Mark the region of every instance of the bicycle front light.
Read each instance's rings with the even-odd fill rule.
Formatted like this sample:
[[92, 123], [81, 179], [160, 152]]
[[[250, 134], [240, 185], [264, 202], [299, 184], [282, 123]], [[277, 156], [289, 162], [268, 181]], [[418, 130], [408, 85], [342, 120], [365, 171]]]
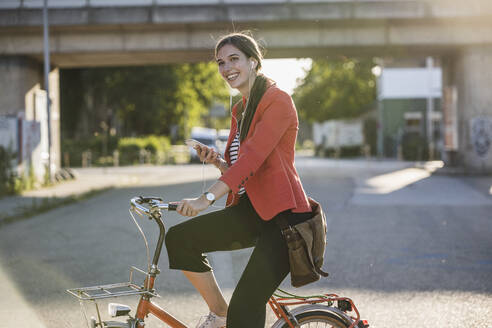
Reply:
[[123, 304], [113, 303], [109, 303], [108, 306], [108, 312], [111, 317], [116, 317], [120, 316], [127, 315], [131, 312], [131, 308], [128, 306]]

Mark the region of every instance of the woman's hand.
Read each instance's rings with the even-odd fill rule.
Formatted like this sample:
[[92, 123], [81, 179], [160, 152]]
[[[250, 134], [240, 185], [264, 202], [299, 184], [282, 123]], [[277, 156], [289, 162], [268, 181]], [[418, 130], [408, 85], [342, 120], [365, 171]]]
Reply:
[[202, 195], [201, 197], [190, 199], [184, 199], [180, 202], [177, 204], [179, 204], [176, 210], [178, 213], [184, 216], [195, 216], [200, 212], [208, 208], [210, 204], [210, 202]]
[[[199, 198], [184, 199], [180, 202], [173, 203], [178, 205], [176, 211], [180, 214], [184, 216], [196, 216], [200, 212], [208, 208], [211, 202], [205, 197], [205, 194], [202, 194]], [[220, 180], [218, 180], [206, 191], [215, 195], [215, 199], [218, 200], [219, 199], [230, 191], [230, 189], [227, 184]]]
[[205, 146], [201, 147], [197, 145], [193, 148], [196, 150], [197, 154], [199, 157], [201, 162], [205, 162], [207, 164], [213, 164], [217, 166], [217, 164], [220, 158], [220, 154], [212, 148], [210, 147]]

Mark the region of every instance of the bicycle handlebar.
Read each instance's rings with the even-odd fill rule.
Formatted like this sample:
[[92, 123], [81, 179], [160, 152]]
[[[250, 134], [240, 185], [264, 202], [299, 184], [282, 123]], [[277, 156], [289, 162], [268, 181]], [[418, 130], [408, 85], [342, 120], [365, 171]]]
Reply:
[[[157, 197], [144, 197], [140, 196], [138, 197], [133, 197], [130, 201], [130, 206], [138, 213], [147, 215], [149, 219], [153, 219], [159, 226], [159, 238], [156, 245], [156, 249], [154, 253], [152, 264], [152, 268], [155, 268], [157, 271], [153, 272], [154, 275], [158, 273], [157, 267], [162, 247], [164, 242], [165, 230], [164, 224], [162, 220], [160, 215], [161, 210], [176, 210], [178, 206], [177, 204], [164, 203], [162, 199]], [[134, 221], [144, 238], [146, 244], [147, 250], [147, 255], [149, 259], [149, 273], [153, 273], [150, 271], [150, 258], [148, 248], [148, 244], [145, 235], [132, 214]], [[142, 205], [147, 203], [148, 207]]]
[[178, 208], [178, 204], [174, 204], [164, 203], [162, 199], [161, 198], [153, 197], [144, 197], [140, 196], [138, 197], [133, 197], [130, 201], [130, 205], [135, 208], [139, 211], [144, 213], [147, 215], [151, 215], [151, 213], [150, 209], [140, 204], [148, 204], [153, 207], [157, 207], [162, 210], [174, 211]]

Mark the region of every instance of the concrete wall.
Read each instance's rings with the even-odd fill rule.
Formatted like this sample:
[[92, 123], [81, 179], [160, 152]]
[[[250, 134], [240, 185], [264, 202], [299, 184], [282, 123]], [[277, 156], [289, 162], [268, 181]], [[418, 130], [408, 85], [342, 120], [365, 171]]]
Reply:
[[20, 112], [24, 112], [26, 105], [26, 96], [29, 92], [37, 87], [39, 88], [42, 80], [42, 65], [35, 60], [27, 57], [19, 56], [0, 56], [0, 84], [1, 88], [0, 107], [0, 115], [16, 115]]
[[485, 46], [475, 46], [466, 48], [460, 53], [456, 62], [457, 80], [459, 84], [458, 99], [460, 153], [464, 155], [463, 165], [473, 171], [492, 172], [492, 93], [490, 88], [492, 85], [492, 74], [490, 74], [492, 66], [492, 45]]
[[447, 160], [447, 162], [462, 166], [469, 172], [478, 173], [492, 173], [492, 93], [490, 89], [492, 82], [492, 77], [490, 73], [492, 65], [492, 45], [478, 45], [465, 48], [453, 55], [445, 57], [443, 61], [443, 68], [444, 86], [455, 87], [457, 92], [458, 149], [454, 159], [451, 155]]
[[[20, 56], [0, 56], [0, 84], [1, 88], [0, 101], [0, 116], [6, 115], [10, 115], [32, 121], [40, 119], [36, 115], [36, 107], [42, 107], [39, 109], [45, 111], [45, 105], [36, 101], [36, 97], [44, 88], [43, 67], [41, 63], [31, 58]], [[51, 137], [52, 170], [55, 171], [59, 168], [61, 163], [60, 152], [60, 113], [59, 78], [59, 70], [55, 68], [49, 75], [50, 84], [51, 114]]]

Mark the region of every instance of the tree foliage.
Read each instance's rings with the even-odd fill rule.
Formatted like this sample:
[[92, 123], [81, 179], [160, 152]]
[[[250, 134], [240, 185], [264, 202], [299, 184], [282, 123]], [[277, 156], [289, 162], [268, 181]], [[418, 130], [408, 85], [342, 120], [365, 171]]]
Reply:
[[61, 96], [62, 104], [62, 132], [64, 137], [73, 138], [81, 138], [114, 129], [122, 136], [149, 135], [149, 134], [186, 136], [191, 126], [200, 125], [202, 117], [206, 115], [211, 105], [216, 102], [228, 103], [228, 90], [218, 73], [215, 63], [188, 64], [136, 67], [101, 68], [65, 70], [61, 73], [62, 84]]
[[373, 61], [366, 59], [362, 60], [350, 59], [337, 60], [329, 59], [316, 59], [312, 61], [312, 66], [303, 81], [294, 91], [293, 96], [301, 118], [309, 122], [336, 119], [352, 118], [357, 117], [371, 109], [376, 99], [375, 78], [371, 72], [371, 69], [374, 65]]

